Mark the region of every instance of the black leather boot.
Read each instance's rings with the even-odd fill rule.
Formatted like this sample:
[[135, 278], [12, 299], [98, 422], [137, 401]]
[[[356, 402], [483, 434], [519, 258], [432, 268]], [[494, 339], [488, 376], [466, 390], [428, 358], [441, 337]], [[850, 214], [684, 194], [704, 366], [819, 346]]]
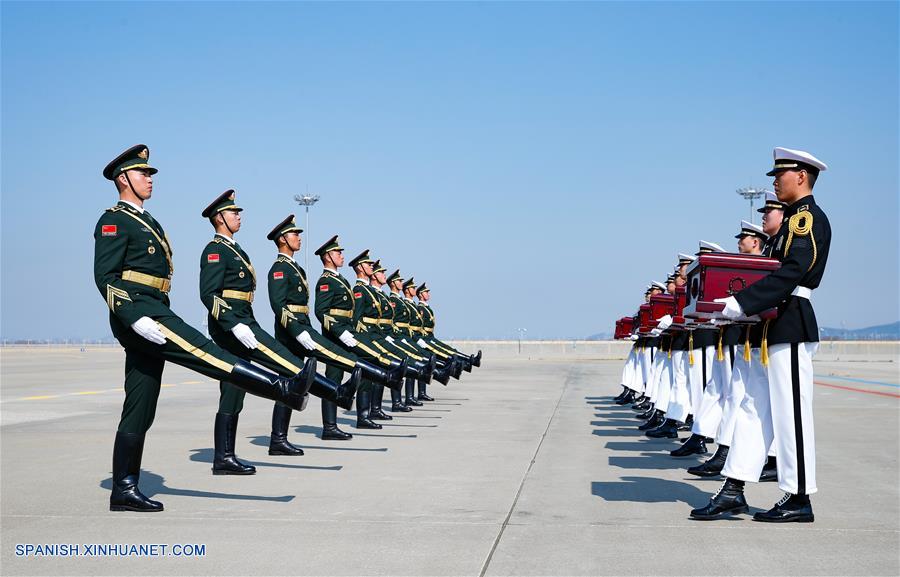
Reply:
[[407, 378], [405, 385], [405, 402], [407, 406], [421, 406], [424, 404], [415, 398], [415, 381], [411, 378]]
[[268, 455], [302, 456], [305, 452], [300, 448], [295, 446], [287, 440], [287, 435], [291, 417], [292, 409], [283, 405], [276, 403], [273, 408], [272, 419], [272, 430], [270, 438], [270, 443], [268, 451]]
[[148, 498], [140, 492], [138, 487], [145, 434], [117, 432], [113, 450], [112, 475], [112, 492], [110, 498], [110, 511], [159, 512], [165, 510], [162, 503]]
[[693, 434], [682, 444], [682, 446], [670, 452], [670, 455], [674, 457], [684, 457], [697, 454], [698, 455], [702, 455], [708, 452], [705, 442], [705, 437], [701, 435]]
[[644, 412], [635, 415], [635, 418], [642, 420], [646, 420], [652, 417], [655, 413], [655, 405], [646, 400], [647, 408]]
[[621, 405], [629, 404], [633, 403], [635, 396], [635, 391], [629, 389], [625, 397], [616, 402], [616, 404]]
[[769, 455], [760, 476], [759, 482], [777, 482], [777, 468], [776, 457]]
[[357, 399], [357, 416], [356, 429], [382, 429], [382, 425], [376, 423], [370, 419], [371, 397], [371, 392], [368, 390], [363, 390], [358, 392]]
[[384, 413], [382, 408], [384, 387], [383, 385], [376, 385], [373, 390], [370, 408], [370, 419], [375, 420], [392, 420], [393, 417]]
[[338, 428], [336, 419], [337, 417], [337, 404], [323, 399], [321, 402], [321, 409], [323, 425], [322, 440], [347, 440], [352, 439], [352, 434], [345, 432]]
[[634, 410], [639, 405], [644, 402], [647, 398], [643, 393], [642, 394], [633, 400], [631, 408]]
[[653, 406], [649, 398], [645, 398], [644, 400], [639, 403], [634, 404], [631, 408], [637, 411], [645, 411]]
[[637, 428], [642, 431], [646, 431], [657, 428], [658, 426], [662, 425], [665, 420], [664, 413], [658, 410], [654, 410], [653, 415], [643, 424]]
[[345, 383], [339, 385], [330, 379], [322, 375], [317, 373], [313, 382], [310, 393], [320, 398], [324, 401], [329, 401], [346, 410], [351, 410], [353, 406], [353, 399], [362, 378], [362, 368], [357, 365], [353, 370]]
[[393, 364], [392, 368], [383, 368], [361, 359], [358, 359], [356, 367], [362, 369], [363, 378], [391, 388], [402, 388], [403, 378], [403, 374], [405, 367], [401, 369], [401, 363], [397, 362]]
[[702, 464], [690, 468], [686, 471], [693, 475], [704, 477], [711, 477], [719, 475], [723, 469], [728, 456], [729, 447], [725, 445], [719, 445], [713, 456]]
[[451, 359], [451, 375], [454, 379], [459, 380], [463, 370], [463, 364], [454, 359]]
[[467, 372], [472, 373], [472, 364], [471, 359], [469, 356], [461, 354], [456, 354], [452, 356], [460, 365], [461, 369]]
[[228, 379], [230, 383], [250, 394], [285, 404], [294, 410], [301, 411], [305, 408], [308, 398], [307, 393], [311, 387], [316, 374], [316, 359], [311, 358], [306, 361], [301, 372], [294, 377], [286, 378], [257, 367], [245, 361], [241, 360], [235, 363]]
[[620, 393], [620, 394], [613, 398], [614, 402], [619, 400], [623, 398], [627, 394], [628, 388], [623, 385], [620, 385], [624, 388], [623, 389]]
[[679, 425], [677, 421], [667, 418], [661, 425], [656, 428], [646, 431], [646, 436], [652, 438], [678, 438], [678, 429]]
[[480, 367], [481, 365], [482, 352], [483, 351], [479, 350], [476, 355], [472, 355], [471, 358], [471, 363], [476, 367]]
[[691, 431], [694, 421], [693, 415], [688, 414], [686, 421], [678, 427], [678, 431]]
[[433, 379], [439, 382], [443, 385], [446, 386], [451, 378], [452, 366], [447, 363], [439, 363], [433, 374]]
[[430, 397], [427, 393], [427, 384], [419, 380], [418, 385], [418, 397], [417, 397], [419, 401], [434, 401], [434, 398]]
[[409, 407], [403, 402], [402, 397], [402, 393], [399, 391], [391, 390], [392, 405], [391, 412], [411, 412], [413, 409]]
[[749, 508], [743, 494], [744, 482], [735, 479], [727, 478], [720, 489], [711, 499], [709, 503], [704, 507], [692, 510], [690, 515], [692, 519], [701, 520], [714, 520], [737, 514], [747, 513]]
[[238, 460], [235, 455], [235, 445], [238, 414], [233, 414], [216, 413], [214, 432], [214, 461], [212, 469], [214, 475], [250, 475], [255, 474], [256, 470], [254, 466], [246, 464]]
[[814, 516], [808, 495], [794, 495], [787, 492], [782, 499], [771, 509], [767, 511], [755, 513], [753, 517], [753, 521], [778, 523], [797, 522], [809, 523], [814, 522]]

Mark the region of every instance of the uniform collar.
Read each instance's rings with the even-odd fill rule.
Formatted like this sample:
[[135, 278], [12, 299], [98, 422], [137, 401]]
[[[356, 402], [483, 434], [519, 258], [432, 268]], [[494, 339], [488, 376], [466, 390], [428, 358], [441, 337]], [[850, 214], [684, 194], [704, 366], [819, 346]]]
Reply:
[[804, 210], [807, 210], [811, 207], [816, 205], [815, 200], [812, 194], [811, 194], [796, 201], [785, 209], [784, 220]]
[[120, 203], [124, 204], [136, 210], [140, 213], [143, 214], [144, 212], [144, 208], [133, 203], [129, 201], [123, 200], [119, 200], [119, 204]]
[[323, 271], [323, 274], [328, 273], [330, 273], [336, 276], [338, 275], [338, 272], [334, 269], [327, 267], [325, 267]]
[[222, 233], [215, 233], [215, 236], [220, 238], [224, 240], [226, 242], [230, 244], [234, 245], [238, 244], [233, 239], [221, 234]]
[[366, 279], [357, 278], [356, 281], [357, 283], [365, 285], [370, 285], [370, 282]]

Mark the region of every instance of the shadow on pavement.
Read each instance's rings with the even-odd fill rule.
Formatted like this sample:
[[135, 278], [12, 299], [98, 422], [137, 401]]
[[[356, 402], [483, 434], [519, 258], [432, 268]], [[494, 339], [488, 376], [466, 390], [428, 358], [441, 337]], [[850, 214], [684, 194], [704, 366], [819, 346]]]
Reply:
[[[151, 498], [157, 495], [170, 495], [207, 498], [233, 500], [264, 501], [277, 502], [289, 502], [295, 499], [295, 495], [288, 495], [272, 497], [267, 496], [224, 493], [182, 489], [166, 487], [164, 477], [142, 469], [140, 480], [140, 489], [143, 494]], [[111, 477], [100, 482], [100, 487], [111, 491], [112, 485]]]
[[[265, 462], [251, 460], [238, 455], [239, 460], [256, 467], [277, 468], [302, 469], [307, 470], [315, 470], [338, 471], [342, 469], [343, 465], [327, 466], [317, 466], [296, 464]], [[192, 453], [190, 457], [190, 461], [209, 463], [213, 463], [214, 451], [212, 448], [202, 448], [200, 449], [191, 449]], [[268, 436], [259, 438], [266, 439], [265, 446], [268, 446]], [[286, 459], [291, 459], [291, 457], [283, 457]], [[302, 459], [302, 457], [293, 457], [298, 458]]]
[[622, 477], [621, 481], [607, 482], [591, 482], [591, 494], [607, 501], [621, 501], [651, 503], [676, 502], [682, 502], [694, 508], [702, 506], [709, 502], [711, 496], [709, 492], [703, 491], [687, 483], [662, 479], [639, 477]]

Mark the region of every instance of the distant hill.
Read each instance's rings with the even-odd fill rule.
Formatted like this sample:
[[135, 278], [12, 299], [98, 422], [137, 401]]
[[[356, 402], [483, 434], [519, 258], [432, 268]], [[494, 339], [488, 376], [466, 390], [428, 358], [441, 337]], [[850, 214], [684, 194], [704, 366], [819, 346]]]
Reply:
[[610, 340], [614, 337], [612, 333], [596, 333], [585, 338], [585, 340], [589, 341], [604, 340]]
[[900, 340], [900, 320], [893, 323], [851, 330], [837, 328], [821, 327], [821, 338], [828, 340]]

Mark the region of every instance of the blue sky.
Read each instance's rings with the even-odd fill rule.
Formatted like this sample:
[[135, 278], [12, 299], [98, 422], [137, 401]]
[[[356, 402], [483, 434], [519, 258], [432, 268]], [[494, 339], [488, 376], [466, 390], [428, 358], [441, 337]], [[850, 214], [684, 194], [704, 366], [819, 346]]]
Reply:
[[[310, 247], [339, 233], [350, 257], [364, 249], [431, 286], [439, 333], [448, 337], [513, 337], [522, 326], [530, 338], [576, 338], [612, 329], [613, 320], [636, 310], [647, 282], [665, 276], [681, 252], [694, 252], [700, 238], [730, 246], [749, 205], [733, 191], [744, 186], [767, 186], [773, 146], [807, 149], [829, 164], [814, 192], [832, 222], [834, 237], [825, 280], [813, 298], [821, 325], [854, 328], [898, 320], [898, 3], [222, 3], [2, 2], [2, 338], [106, 337], [109, 333], [105, 303], [92, 281], [93, 227], [102, 210], [116, 202], [115, 190], [99, 173], [108, 160], [135, 142], [151, 146], [151, 162], [160, 168], [149, 209], [166, 228], [175, 248], [173, 309], [197, 327], [205, 317], [197, 289], [199, 255], [213, 232], [199, 212], [221, 191], [234, 187], [246, 212], [238, 239], [259, 269], [267, 269], [275, 253], [264, 234], [297, 207], [291, 197], [308, 189], [323, 198], [311, 213]], [[263, 299], [254, 307], [262, 326], [271, 327], [272, 314]], [[322, 270], [311, 262], [310, 277]]]

